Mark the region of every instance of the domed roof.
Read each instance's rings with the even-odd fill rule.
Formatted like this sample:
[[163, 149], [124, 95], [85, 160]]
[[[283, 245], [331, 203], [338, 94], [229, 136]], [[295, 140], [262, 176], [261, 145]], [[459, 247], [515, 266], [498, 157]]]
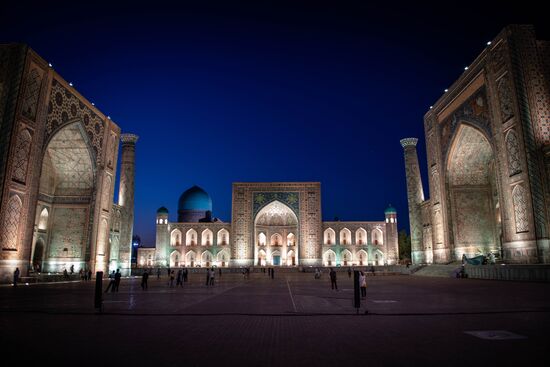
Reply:
[[163, 206], [161, 207], [157, 210], [157, 214], [168, 214], [169, 212], [167, 208]]
[[207, 211], [212, 211], [212, 201], [208, 193], [201, 188], [196, 185], [185, 191], [180, 197], [178, 204], [178, 211], [186, 210]]
[[396, 210], [391, 204], [385, 209], [384, 213], [387, 214], [396, 214]]

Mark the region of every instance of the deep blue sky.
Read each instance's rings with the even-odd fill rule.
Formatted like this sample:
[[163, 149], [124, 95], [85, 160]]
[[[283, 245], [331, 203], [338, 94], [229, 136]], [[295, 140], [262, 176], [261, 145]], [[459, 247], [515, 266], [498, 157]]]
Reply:
[[440, 2], [447, 8], [385, 2], [377, 7], [356, 2], [257, 2], [184, 2], [176, 8], [160, 1], [107, 6], [99, 2], [41, 3], [0, 4], [0, 42], [27, 42], [69, 82], [125, 131], [138, 134], [136, 177], [136, 218], [134, 230], [148, 246], [154, 244], [154, 220], [157, 207], [166, 206], [175, 221], [179, 194], [196, 183], [212, 195], [214, 215], [229, 222], [231, 215], [231, 183], [238, 181], [320, 181], [322, 185], [322, 207], [324, 220], [383, 220], [383, 209], [391, 202], [398, 210], [400, 228], [409, 228], [403, 157], [399, 139], [411, 136], [420, 138], [419, 157], [426, 186], [425, 147], [423, 132], [423, 114], [497, 33], [508, 23], [535, 23], [542, 38], [550, 39], [543, 10], [525, 2], [494, 12], [503, 5]]

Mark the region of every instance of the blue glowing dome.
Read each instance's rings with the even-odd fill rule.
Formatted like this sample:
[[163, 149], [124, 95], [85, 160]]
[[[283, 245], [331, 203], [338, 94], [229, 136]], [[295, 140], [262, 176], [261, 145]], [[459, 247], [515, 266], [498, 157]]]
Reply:
[[188, 210], [197, 211], [212, 211], [212, 202], [211, 198], [208, 193], [201, 188], [196, 185], [185, 191], [180, 197], [178, 204], [178, 211], [184, 211]]

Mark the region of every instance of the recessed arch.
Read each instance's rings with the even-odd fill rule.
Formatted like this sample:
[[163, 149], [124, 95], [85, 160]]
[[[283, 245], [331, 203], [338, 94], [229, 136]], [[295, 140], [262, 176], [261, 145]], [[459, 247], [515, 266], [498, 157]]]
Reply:
[[179, 251], [172, 251], [170, 255], [170, 267], [179, 267], [180, 265], [181, 259], [181, 255]]
[[350, 245], [351, 243], [351, 232], [348, 228], [344, 228], [340, 230], [340, 244], [345, 245]]
[[500, 226], [495, 220], [500, 216], [499, 209], [496, 205], [499, 197], [498, 178], [494, 149], [484, 131], [470, 124], [461, 123], [457, 129], [452, 141], [447, 158], [445, 183], [448, 203], [448, 215], [450, 226], [450, 242], [454, 247], [449, 249], [443, 256], [434, 250], [434, 261], [439, 262], [451, 259], [460, 259], [463, 255], [472, 256], [479, 252], [484, 253], [498, 251]]
[[336, 236], [335, 231], [331, 228], [327, 228], [324, 232], [324, 244], [329, 245], [333, 245], [335, 242]]
[[336, 253], [332, 250], [328, 250], [324, 252], [323, 257], [323, 264], [326, 266], [335, 266], [336, 264]]
[[180, 230], [176, 228], [176, 229], [173, 230], [172, 229], [170, 242], [171, 246], [180, 246], [182, 243], [182, 234]]
[[189, 229], [186, 233], [186, 246], [193, 246], [197, 245], [198, 241], [198, 236], [197, 231], [193, 229]]
[[202, 246], [209, 246], [213, 245], [213, 234], [212, 230], [208, 229], [205, 229], [201, 234], [201, 242]]
[[355, 243], [358, 245], [363, 245], [367, 244], [367, 232], [364, 228], [360, 227], [360, 228], [356, 230], [355, 237]]
[[280, 246], [283, 244], [283, 240], [281, 234], [277, 233], [271, 235], [270, 241], [270, 245], [273, 246]]
[[212, 266], [213, 259], [213, 255], [210, 251], [206, 250], [208, 251], [204, 251], [201, 256], [201, 265], [205, 267], [209, 267]]
[[348, 249], [344, 249], [340, 254], [340, 263], [344, 266], [350, 266], [353, 258], [352, 254]]
[[356, 263], [360, 266], [367, 265], [368, 263], [368, 255], [366, 251], [364, 250], [359, 250], [356, 254]]
[[38, 223], [38, 229], [41, 230], [47, 230], [48, 224], [49, 213], [48, 208], [44, 207], [41, 212], [40, 215]]
[[372, 237], [372, 244], [375, 245], [383, 245], [384, 240], [383, 239], [383, 233], [381, 229], [377, 227], [373, 229], [371, 233]]
[[267, 238], [264, 232], [260, 232], [258, 236], [258, 245], [261, 246], [265, 246], [267, 243]]
[[223, 228], [217, 232], [217, 244], [220, 245], [224, 246], [229, 244], [229, 232], [227, 229]]

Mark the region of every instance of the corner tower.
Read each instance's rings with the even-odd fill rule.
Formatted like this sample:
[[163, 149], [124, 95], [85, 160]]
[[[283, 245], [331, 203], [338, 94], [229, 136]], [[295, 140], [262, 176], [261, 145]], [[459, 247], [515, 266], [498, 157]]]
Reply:
[[418, 140], [417, 138], [404, 138], [399, 141], [404, 149], [404, 154], [406, 174], [410, 227], [411, 241], [411, 252], [412, 262], [416, 264], [425, 262], [422, 244], [422, 222], [420, 205], [424, 200], [424, 195], [416, 147]]
[[390, 205], [385, 209], [386, 242], [386, 258], [389, 265], [392, 265], [398, 263], [399, 257], [398, 241], [397, 218], [397, 213], [395, 208]]
[[121, 208], [121, 228], [120, 241], [119, 264], [122, 273], [126, 275], [130, 275], [131, 265], [131, 255], [134, 215], [134, 202], [135, 180], [135, 145], [139, 136], [132, 134], [121, 134], [122, 147], [121, 168], [121, 172], [118, 201]]

